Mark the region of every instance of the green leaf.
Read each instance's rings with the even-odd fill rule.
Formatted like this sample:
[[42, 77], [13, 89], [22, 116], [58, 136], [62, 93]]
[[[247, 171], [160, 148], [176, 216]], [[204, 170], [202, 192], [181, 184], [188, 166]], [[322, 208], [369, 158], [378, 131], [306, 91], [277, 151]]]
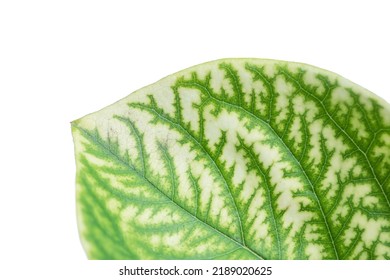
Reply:
[[312, 66], [298, 63], [256, 59], [224, 59], [192, 67], [165, 78], [156, 83], [141, 89], [112, 105], [72, 122], [77, 168], [77, 206], [79, 230], [83, 245], [90, 259], [390, 259], [390, 106], [374, 94], [335, 74]]

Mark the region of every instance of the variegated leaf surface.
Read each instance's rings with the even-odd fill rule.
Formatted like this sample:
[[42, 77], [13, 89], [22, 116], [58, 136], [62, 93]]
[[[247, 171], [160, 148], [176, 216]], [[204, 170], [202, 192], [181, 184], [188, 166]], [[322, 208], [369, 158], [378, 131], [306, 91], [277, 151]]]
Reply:
[[72, 123], [77, 170], [77, 209], [80, 238], [88, 257], [92, 259], [390, 259], [390, 106], [374, 94], [336, 74], [306, 64], [260, 59], [224, 59], [192, 67], [172, 75], [133, 93], [114, 104], [77, 120]]

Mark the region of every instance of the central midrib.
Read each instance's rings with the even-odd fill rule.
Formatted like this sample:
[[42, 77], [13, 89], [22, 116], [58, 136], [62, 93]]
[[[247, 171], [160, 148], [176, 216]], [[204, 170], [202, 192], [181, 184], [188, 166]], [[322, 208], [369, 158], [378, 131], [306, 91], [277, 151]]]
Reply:
[[290, 155], [298, 165], [300, 169], [301, 169], [306, 180], [309, 184], [312, 189], [314, 195], [319, 208], [327, 230], [327, 232], [331, 242], [336, 258], [339, 259], [339, 254], [336, 246], [334, 240], [332, 233], [331, 233], [329, 225], [321, 203], [319, 199], [313, 184], [307, 174], [303, 167], [299, 161], [295, 156], [291, 150], [286, 144], [278, 135], [274, 129], [271, 125], [260, 118], [239, 105], [233, 104], [227, 101], [222, 100], [216, 97], [210, 92], [208, 88], [203, 85], [196, 82], [191, 82], [192, 85], [199, 88], [202, 88], [209, 97], [215, 102], [224, 104], [229, 107], [235, 108], [236, 110], [244, 112], [254, 119], [259, 121], [268, 128], [270, 129], [270, 132], [277, 136], [277, 137]]

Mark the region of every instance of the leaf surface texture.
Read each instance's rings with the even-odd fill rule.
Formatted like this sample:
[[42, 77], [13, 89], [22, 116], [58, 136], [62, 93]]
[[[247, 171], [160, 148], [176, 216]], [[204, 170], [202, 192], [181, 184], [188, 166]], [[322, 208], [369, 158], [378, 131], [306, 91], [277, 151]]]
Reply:
[[114, 104], [80, 119], [72, 123], [77, 167], [77, 206], [80, 237], [89, 258], [94, 259], [390, 259], [390, 108], [387, 103], [370, 92], [336, 74], [306, 64], [260, 59], [224, 59], [192, 67], [172, 75], [137, 91]]

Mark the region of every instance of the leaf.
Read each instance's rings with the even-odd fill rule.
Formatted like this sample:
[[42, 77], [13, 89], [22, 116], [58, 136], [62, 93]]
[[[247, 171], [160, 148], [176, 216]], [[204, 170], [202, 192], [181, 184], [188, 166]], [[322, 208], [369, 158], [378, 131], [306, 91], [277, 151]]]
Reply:
[[304, 64], [260, 59], [224, 59], [192, 67], [165, 78], [156, 83], [141, 89], [112, 105], [72, 122], [77, 168], [77, 206], [79, 230], [83, 245], [90, 259], [390, 259], [390, 105], [372, 93], [333, 73]]

